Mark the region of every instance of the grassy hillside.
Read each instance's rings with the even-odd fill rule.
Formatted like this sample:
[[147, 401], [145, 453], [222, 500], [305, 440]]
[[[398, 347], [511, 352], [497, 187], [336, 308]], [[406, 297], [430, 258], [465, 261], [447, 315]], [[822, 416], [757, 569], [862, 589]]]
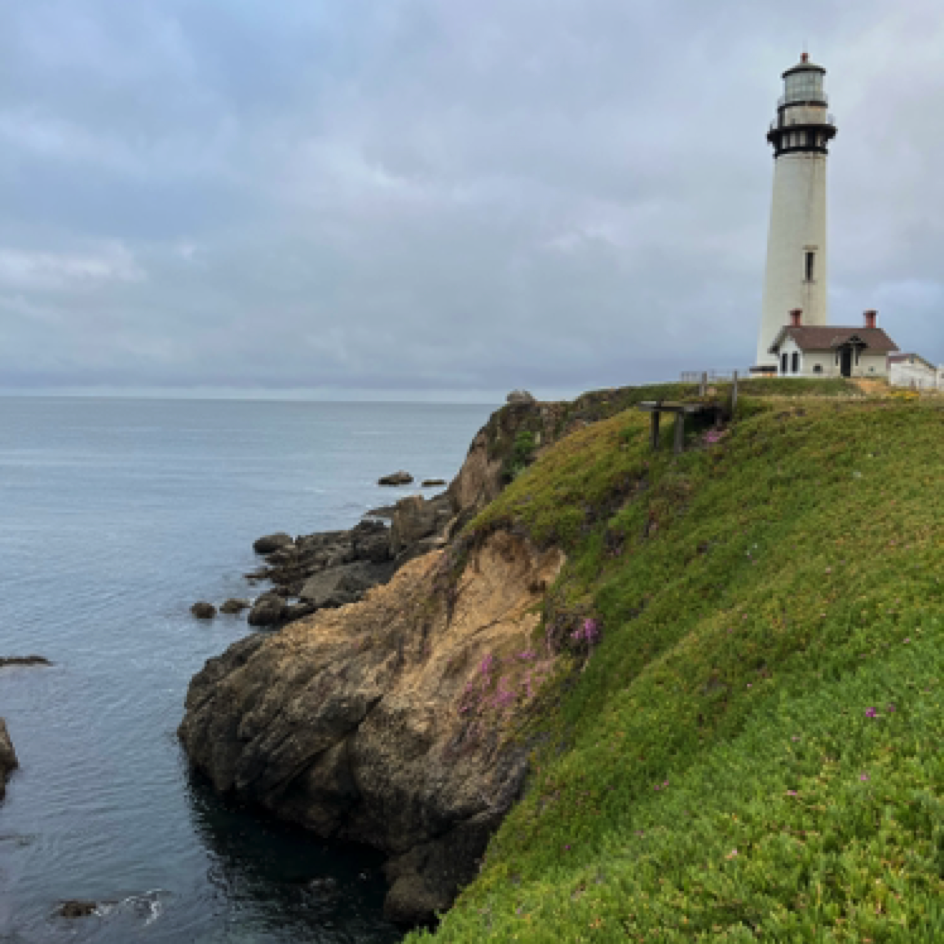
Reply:
[[479, 880], [466, 890], [434, 935], [438, 941], [740, 941], [944, 942], [944, 517], [944, 410], [930, 402], [836, 399], [808, 396], [746, 398], [740, 420], [715, 444], [700, 443], [680, 458], [648, 452], [646, 418], [633, 409], [602, 420], [564, 439], [518, 477], [471, 526], [476, 535], [501, 526], [525, 531], [539, 544], [559, 543], [570, 556], [563, 575], [548, 595], [539, 644], [564, 649], [569, 667], [553, 698], [534, 705], [532, 729], [508, 735], [532, 739], [534, 772], [526, 792], [490, 846]]

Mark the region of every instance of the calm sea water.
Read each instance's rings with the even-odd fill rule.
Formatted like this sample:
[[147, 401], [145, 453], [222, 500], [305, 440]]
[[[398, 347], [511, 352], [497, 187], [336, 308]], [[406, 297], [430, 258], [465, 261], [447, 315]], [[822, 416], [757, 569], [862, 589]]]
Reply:
[[[208, 624], [189, 615], [190, 603], [250, 594], [242, 575], [256, 564], [250, 542], [274, 529], [298, 533], [352, 526], [364, 511], [394, 497], [374, 484], [380, 475], [404, 467], [419, 477], [451, 478], [491, 408], [467, 406], [0, 398], [0, 656], [42, 654], [53, 668], [0, 668], [0, 716], [6, 717], [21, 763], [0, 809], [0, 942], [287, 942], [394, 941], [401, 936], [380, 917], [384, 890], [376, 854], [326, 845], [226, 804], [189, 775], [175, 736], [189, 679], [209, 658], [249, 632], [244, 619], [223, 616]], [[54, 916], [58, 902], [71, 897], [113, 902], [107, 914], [71, 922]], [[338, 884], [331, 895], [312, 889], [311, 880], [330, 877]]]

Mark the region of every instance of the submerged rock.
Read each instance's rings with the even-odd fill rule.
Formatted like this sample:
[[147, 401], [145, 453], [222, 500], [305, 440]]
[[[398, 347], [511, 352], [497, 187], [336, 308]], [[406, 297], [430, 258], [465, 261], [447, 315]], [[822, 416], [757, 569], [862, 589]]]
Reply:
[[72, 919], [90, 916], [96, 911], [97, 903], [92, 901], [78, 900], [69, 900], [62, 903], [57, 912], [59, 916]]
[[191, 606], [191, 614], [198, 619], [206, 620], [214, 618], [217, 614], [216, 608], [210, 603], [203, 601], [199, 601]]
[[389, 855], [386, 873], [391, 884], [385, 911], [391, 919], [410, 924], [428, 921], [451, 904], [459, 888], [473, 880], [488, 839], [520, 792], [527, 764], [527, 746], [501, 743], [500, 727], [511, 722], [553, 667], [551, 660], [524, 663], [514, 654], [530, 648], [540, 587], [552, 582], [564, 559], [557, 550], [538, 551], [522, 539], [498, 532], [468, 555], [468, 565], [457, 578], [454, 561], [445, 551], [431, 553], [402, 567], [389, 584], [372, 589], [361, 603], [338, 610], [324, 610], [285, 627], [278, 635], [247, 637], [210, 662], [191, 682], [179, 735], [191, 764], [209, 777], [216, 789], [262, 807], [321, 836], [373, 845]]
[[260, 554], [269, 554], [294, 543], [293, 538], [285, 532], [279, 532], [258, 538], [253, 545], [253, 549]]
[[4, 800], [7, 778], [19, 765], [17, 757], [4, 719], [0, 718], [0, 801]]
[[436, 478], [431, 479], [426, 479], [421, 482], [421, 487], [425, 488], [443, 486], [447, 484], [445, 480]]

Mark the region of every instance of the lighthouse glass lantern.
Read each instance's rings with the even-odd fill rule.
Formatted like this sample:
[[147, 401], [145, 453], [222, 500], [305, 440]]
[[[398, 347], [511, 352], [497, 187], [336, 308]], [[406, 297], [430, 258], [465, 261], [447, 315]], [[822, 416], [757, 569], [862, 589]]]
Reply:
[[767, 139], [773, 148], [774, 174], [763, 300], [756, 362], [758, 371], [776, 371], [777, 359], [768, 349], [782, 326], [789, 321], [789, 312], [801, 308], [804, 325], [824, 325], [828, 323], [826, 169], [829, 143], [837, 133], [824, 88], [825, 68], [810, 62], [805, 52], [799, 62], [783, 73], [784, 90], [778, 101], [776, 115], [768, 130]]

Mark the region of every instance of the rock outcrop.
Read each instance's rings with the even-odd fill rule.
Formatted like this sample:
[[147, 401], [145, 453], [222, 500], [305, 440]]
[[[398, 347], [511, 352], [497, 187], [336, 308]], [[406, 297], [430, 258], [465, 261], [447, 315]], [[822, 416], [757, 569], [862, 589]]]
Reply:
[[389, 538], [389, 548], [390, 556], [402, 562], [404, 553], [409, 552], [411, 558], [434, 549], [434, 545], [424, 541], [429, 538], [442, 533], [454, 515], [454, 507], [448, 495], [444, 494], [428, 501], [419, 495], [401, 499], [395, 506]]
[[10, 737], [4, 719], [0, 718], [0, 802], [5, 798], [6, 783], [9, 776], [19, 765], [17, 757]]
[[243, 598], [228, 598], [220, 607], [220, 612], [229, 615], [235, 615], [252, 606], [251, 601]]
[[14, 657], [0, 658], [0, 668], [11, 666], [49, 666], [53, 663], [43, 657], [36, 655], [21, 657]]
[[192, 765], [209, 777], [215, 787], [323, 836], [373, 845], [389, 855], [386, 913], [404, 924], [425, 921], [450, 905], [461, 886], [473, 880], [488, 839], [520, 792], [527, 762], [525, 746], [503, 738], [555, 665], [551, 657], [539, 654], [532, 638], [538, 622], [535, 604], [564, 561], [558, 550], [537, 551], [522, 539], [498, 531], [477, 548], [466, 550], [465, 566], [451, 553], [438, 550], [405, 564], [387, 585], [371, 589], [361, 603], [316, 613], [287, 626], [276, 636], [250, 635], [210, 662], [192, 681], [179, 734]]
[[195, 618], [203, 620], [209, 620], [214, 618], [217, 614], [216, 608], [211, 604], [205, 601], [198, 601], [191, 606], [190, 611]]
[[403, 470], [396, 471], [398, 472], [383, 476], [378, 481], [378, 485], [385, 486], [400, 486], [409, 484], [414, 481], [414, 477], [409, 473]]
[[269, 592], [260, 596], [252, 607], [248, 617], [249, 626], [260, 627], [267, 627], [275, 625], [281, 621], [286, 607], [285, 599], [275, 592]]
[[289, 546], [294, 543], [292, 537], [286, 533], [282, 532], [272, 534], [261, 537], [256, 540], [253, 545], [253, 549], [260, 554], [268, 554]]
[[92, 901], [74, 899], [63, 902], [56, 913], [61, 917], [71, 919], [86, 917], [95, 914], [98, 906], [96, 902]]

